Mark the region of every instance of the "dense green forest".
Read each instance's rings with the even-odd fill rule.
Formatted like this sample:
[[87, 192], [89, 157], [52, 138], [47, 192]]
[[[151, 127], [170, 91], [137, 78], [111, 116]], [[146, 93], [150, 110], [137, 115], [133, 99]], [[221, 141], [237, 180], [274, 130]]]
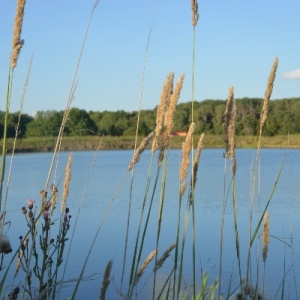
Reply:
[[[108, 111], [99, 112], [95, 111], [87, 111], [72, 107], [64, 133], [67, 136], [107, 135], [116, 136], [132, 136], [135, 134], [137, 118], [137, 112], [126, 112], [122, 110], [114, 112]], [[300, 133], [300, 98], [290, 98], [288, 99], [274, 100], [270, 102], [268, 120], [264, 130], [264, 135], [269, 136]], [[18, 133], [19, 137], [30, 137], [53, 136], [57, 136], [63, 115], [63, 111], [52, 111], [40, 111], [33, 117], [26, 114], [22, 114]], [[199, 102], [194, 102], [194, 119], [196, 123], [196, 133], [200, 133], [215, 134], [220, 135], [223, 131], [222, 124], [226, 104], [226, 100], [207, 100]], [[237, 114], [236, 123], [236, 131], [237, 135], [257, 135], [258, 130], [261, 107], [263, 99], [255, 98], [245, 98], [241, 99], [236, 99], [236, 110]], [[174, 131], [183, 131], [187, 130], [191, 121], [191, 102], [179, 104], [176, 111]], [[141, 111], [139, 130], [141, 135], [146, 135], [155, 128], [156, 116], [156, 108], [152, 110], [145, 110]], [[16, 125], [18, 120], [18, 113], [9, 113], [8, 137], [14, 137]], [[0, 112], [0, 137], [3, 138], [3, 125], [5, 112]]]

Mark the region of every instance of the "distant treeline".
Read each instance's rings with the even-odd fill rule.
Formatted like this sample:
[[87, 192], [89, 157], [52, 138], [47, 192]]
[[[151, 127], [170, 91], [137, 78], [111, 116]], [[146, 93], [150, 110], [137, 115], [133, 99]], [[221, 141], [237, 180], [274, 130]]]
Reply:
[[[137, 112], [116, 111], [117, 112], [105, 111], [101, 112], [93, 111], [88, 112], [82, 109], [72, 108], [65, 128], [64, 135], [69, 136], [82, 136], [98, 134], [117, 136], [131, 136], [135, 135], [137, 119]], [[291, 98], [287, 99], [275, 100], [270, 102], [268, 119], [263, 134], [269, 136], [300, 133], [300, 98]], [[22, 113], [18, 136], [20, 137], [30, 137], [53, 136], [57, 135], [60, 127], [64, 112], [51, 110], [52, 111], [38, 111], [34, 117]], [[194, 120], [196, 123], [196, 133], [200, 133], [215, 134], [219, 135], [223, 133], [223, 120], [226, 104], [226, 100], [207, 100], [199, 102], [194, 102]], [[257, 135], [258, 131], [261, 108], [263, 99], [257, 98], [244, 98], [242, 99], [236, 99], [236, 131], [237, 135]], [[186, 131], [191, 121], [191, 102], [183, 103], [178, 105], [176, 110], [174, 131]], [[146, 135], [155, 129], [156, 119], [156, 108], [152, 110], [142, 110], [140, 115], [139, 132], [142, 135]], [[8, 124], [8, 137], [14, 137], [16, 132], [16, 125], [18, 121], [18, 113], [10, 113]], [[3, 138], [3, 125], [5, 112], [0, 111], [0, 138]]]

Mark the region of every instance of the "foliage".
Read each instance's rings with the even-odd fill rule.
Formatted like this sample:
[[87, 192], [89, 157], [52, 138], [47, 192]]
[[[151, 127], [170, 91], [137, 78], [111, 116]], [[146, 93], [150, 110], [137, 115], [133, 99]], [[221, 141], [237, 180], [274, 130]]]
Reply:
[[[99, 134], [99, 135], [122, 136], [132, 136], [136, 134], [137, 112], [125, 112], [124, 110], [99, 112], [93, 111], [86, 112], [84, 109], [72, 108], [66, 125], [65, 132], [65, 136], [81, 136]], [[265, 136], [296, 134], [300, 133], [300, 98], [290, 98], [286, 99], [275, 100], [270, 102], [270, 111], [264, 133]], [[222, 127], [226, 102], [225, 100], [207, 100], [194, 103], [194, 119], [196, 123], [196, 133], [201, 134], [202, 132], [213, 135], [220, 135], [223, 131]], [[61, 121], [63, 117], [63, 111], [52, 111], [38, 111], [33, 118], [26, 114], [22, 114], [21, 125], [19, 132], [19, 137], [27, 137], [56, 136], [60, 127]], [[254, 136], [258, 134], [258, 130], [262, 100], [259, 98], [245, 98], [236, 100], [236, 134], [244, 136]], [[175, 119], [174, 131], [187, 131], [191, 120], [191, 102], [179, 104], [176, 111], [174, 121]], [[140, 115], [139, 132], [140, 136], [147, 136], [153, 129], [155, 125], [156, 108], [152, 110], [142, 110]], [[17, 120], [17, 113], [10, 113], [8, 123], [8, 137], [14, 137]], [[2, 131], [5, 113], [0, 111], [0, 133]]]

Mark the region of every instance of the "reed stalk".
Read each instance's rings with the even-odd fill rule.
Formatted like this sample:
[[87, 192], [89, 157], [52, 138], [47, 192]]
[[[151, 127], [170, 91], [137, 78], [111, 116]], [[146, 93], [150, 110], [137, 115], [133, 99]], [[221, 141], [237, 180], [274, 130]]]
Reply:
[[2, 147], [2, 158], [0, 176], [0, 214], [2, 211], [2, 198], [3, 184], [5, 172], [6, 164], [7, 139], [7, 135], [8, 117], [10, 109], [11, 97], [13, 82], [14, 71], [17, 65], [17, 63], [21, 49], [24, 44], [24, 40], [21, 39], [21, 35], [23, 24], [23, 20], [25, 11], [25, 7], [26, 1], [24, 0], [18, 0], [16, 10], [13, 33], [12, 46], [10, 65], [8, 76], [8, 80], [6, 98], [6, 108], [4, 120], [4, 125]]
[[234, 88], [230, 86], [228, 94], [228, 99], [226, 107], [224, 125], [224, 138], [226, 145], [226, 150], [225, 157], [230, 158], [232, 162], [231, 165], [231, 174], [232, 178], [231, 182], [233, 206], [234, 224], [235, 240], [236, 252], [238, 263], [239, 280], [240, 280], [241, 293], [243, 296], [242, 283], [241, 265], [240, 252], [239, 233], [238, 228], [237, 211], [236, 194], [235, 181], [236, 169], [235, 146], [235, 121], [236, 111], [234, 95]]
[[[261, 184], [260, 173], [260, 156], [261, 142], [263, 130], [266, 124], [267, 119], [269, 111], [269, 104], [272, 93], [275, 80], [276, 76], [276, 73], [278, 65], [278, 60], [277, 56], [274, 60], [269, 76], [266, 89], [261, 112], [260, 121], [257, 150], [256, 153], [256, 157], [253, 174], [253, 179], [251, 183], [251, 193], [250, 214], [249, 237], [248, 255], [247, 264], [247, 282], [249, 275], [250, 270], [251, 252], [251, 247], [253, 243], [252, 239], [253, 235], [252, 230], [252, 224], [254, 204], [255, 193], [256, 183], [257, 185], [258, 211], [258, 214], [260, 214], [260, 201], [261, 189], [260, 182]], [[256, 231], [255, 235], [258, 233]]]
[[[124, 254], [122, 271], [121, 280], [120, 294], [122, 293], [123, 283], [125, 270], [125, 266], [127, 254], [128, 237], [129, 231], [130, 216], [131, 212], [132, 190], [134, 174], [134, 164], [137, 162], [134, 162], [135, 156], [138, 157], [139, 155], [138, 151], [141, 149], [137, 149], [137, 144], [139, 129], [140, 118], [142, 103], [144, 88], [144, 83], [145, 73], [147, 62], [148, 52], [151, 39], [152, 30], [153, 26], [153, 18], [152, 20], [148, 36], [145, 54], [141, 80], [140, 94], [139, 101], [139, 106], [137, 120], [136, 129], [135, 140], [133, 164], [131, 167], [129, 164], [129, 170], [132, 169], [131, 178], [131, 183], [128, 207], [128, 213], [127, 224], [125, 241], [124, 248]], [[149, 144], [150, 136], [147, 142], [146, 140], [145, 143]], [[152, 133], [151, 137], [151, 139], [153, 135]]]
[[[193, 33], [192, 62], [192, 122], [194, 122], [194, 110], [195, 76], [195, 62], [196, 42], [196, 28], [198, 21], [199, 17], [198, 8], [198, 1], [196, 0], [191, 0], [192, 18]], [[193, 261], [193, 297], [196, 298], [196, 263], [195, 234], [195, 217], [194, 194], [194, 190], [193, 186], [191, 190], [192, 202], [192, 235], [193, 245], [192, 249]], [[193, 148], [192, 151], [192, 165], [194, 164], [194, 160], [193, 162], [194, 157]], [[192, 182], [194, 182], [195, 181], [193, 177], [194, 176], [194, 172], [192, 170]], [[192, 139], [192, 145], [194, 144], [193, 137]]]

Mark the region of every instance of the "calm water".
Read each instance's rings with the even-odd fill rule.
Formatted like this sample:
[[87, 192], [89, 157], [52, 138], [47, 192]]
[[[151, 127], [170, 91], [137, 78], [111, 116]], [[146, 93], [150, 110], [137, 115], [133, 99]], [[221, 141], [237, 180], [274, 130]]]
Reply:
[[[77, 278], [96, 232], [102, 221], [110, 201], [123, 177], [127, 174], [121, 187], [114, 200], [94, 246], [85, 273], [86, 280], [81, 283], [78, 294], [78, 299], [98, 299], [104, 270], [108, 260], [113, 259], [113, 281], [108, 290], [109, 299], [117, 298], [116, 290], [120, 288], [120, 282], [130, 190], [130, 173], [125, 172], [132, 156], [132, 151], [102, 151], [98, 152], [73, 152], [73, 163], [68, 206], [72, 215], [71, 222], [73, 229], [80, 202], [82, 202], [66, 275], [66, 280]], [[270, 230], [271, 238], [266, 265], [265, 284], [266, 299], [274, 299], [286, 272], [285, 298], [298, 299], [295, 285], [300, 279], [299, 257], [300, 237], [299, 229], [300, 215], [300, 150], [274, 150], [266, 149], [261, 151], [261, 200], [259, 208], [256, 192], [253, 221], [257, 225], [259, 213], [267, 202], [283, 160], [287, 156], [281, 176], [269, 207]], [[213, 149], [205, 149], [202, 154], [198, 173], [195, 200], [196, 222], [196, 245], [197, 275], [199, 280], [201, 269], [209, 274], [211, 283], [219, 274], [219, 251], [224, 179], [224, 167], [223, 150]], [[12, 222], [7, 232], [14, 250], [18, 245], [19, 241], [18, 237], [25, 234], [27, 230], [21, 207], [26, 205], [27, 199], [32, 198], [39, 204], [39, 191], [44, 188], [52, 155], [47, 153], [40, 154], [20, 154], [15, 156], [8, 195], [7, 212], [7, 220]], [[237, 164], [236, 189], [239, 233], [241, 245], [241, 260], [242, 272], [246, 275], [247, 244], [249, 237], [249, 212], [253, 163], [256, 154], [254, 150], [237, 150]], [[181, 155], [181, 150], [172, 150], [169, 157], [166, 194], [159, 251], [159, 257], [175, 240], [178, 205], [178, 177]], [[230, 172], [225, 186], [228, 199], [225, 215], [225, 232], [224, 237], [222, 291], [226, 293], [231, 280], [232, 289], [238, 285], [237, 261], [236, 257], [231, 195], [230, 190]], [[124, 288], [126, 293], [126, 282], [145, 189], [150, 156], [150, 152], [145, 152], [136, 167], [133, 185], [129, 243]], [[160, 188], [160, 178], [154, 200], [148, 233], [146, 237], [142, 261], [155, 247]], [[63, 190], [64, 170], [69, 153], [60, 153], [58, 166], [49, 182], [58, 185], [59, 192]], [[135, 291], [138, 299], [147, 299], [148, 293], [152, 291], [151, 265], [142, 278]], [[192, 283], [191, 270], [191, 231], [189, 227], [185, 254], [184, 279], [188, 285]], [[172, 255], [158, 272], [158, 285], [162, 285], [169, 274], [173, 257]], [[255, 244], [251, 263], [256, 266], [256, 251], [259, 259], [259, 284], [262, 291], [263, 264], [260, 251]], [[61, 300], [70, 295], [73, 285], [70, 281], [65, 287], [60, 295]], [[155, 157], [150, 188], [151, 192], [157, 167]], [[15, 282], [20, 284], [23, 277], [21, 271]], [[284, 242], [291, 245], [290, 234], [294, 237], [292, 247], [287, 246]], [[251, 272], [256, 283], [256, 268]], [[186, 197], [184, 197], [182, 212], [185, 211]], [[280, 299], [281, 290], [276, 298]]]

